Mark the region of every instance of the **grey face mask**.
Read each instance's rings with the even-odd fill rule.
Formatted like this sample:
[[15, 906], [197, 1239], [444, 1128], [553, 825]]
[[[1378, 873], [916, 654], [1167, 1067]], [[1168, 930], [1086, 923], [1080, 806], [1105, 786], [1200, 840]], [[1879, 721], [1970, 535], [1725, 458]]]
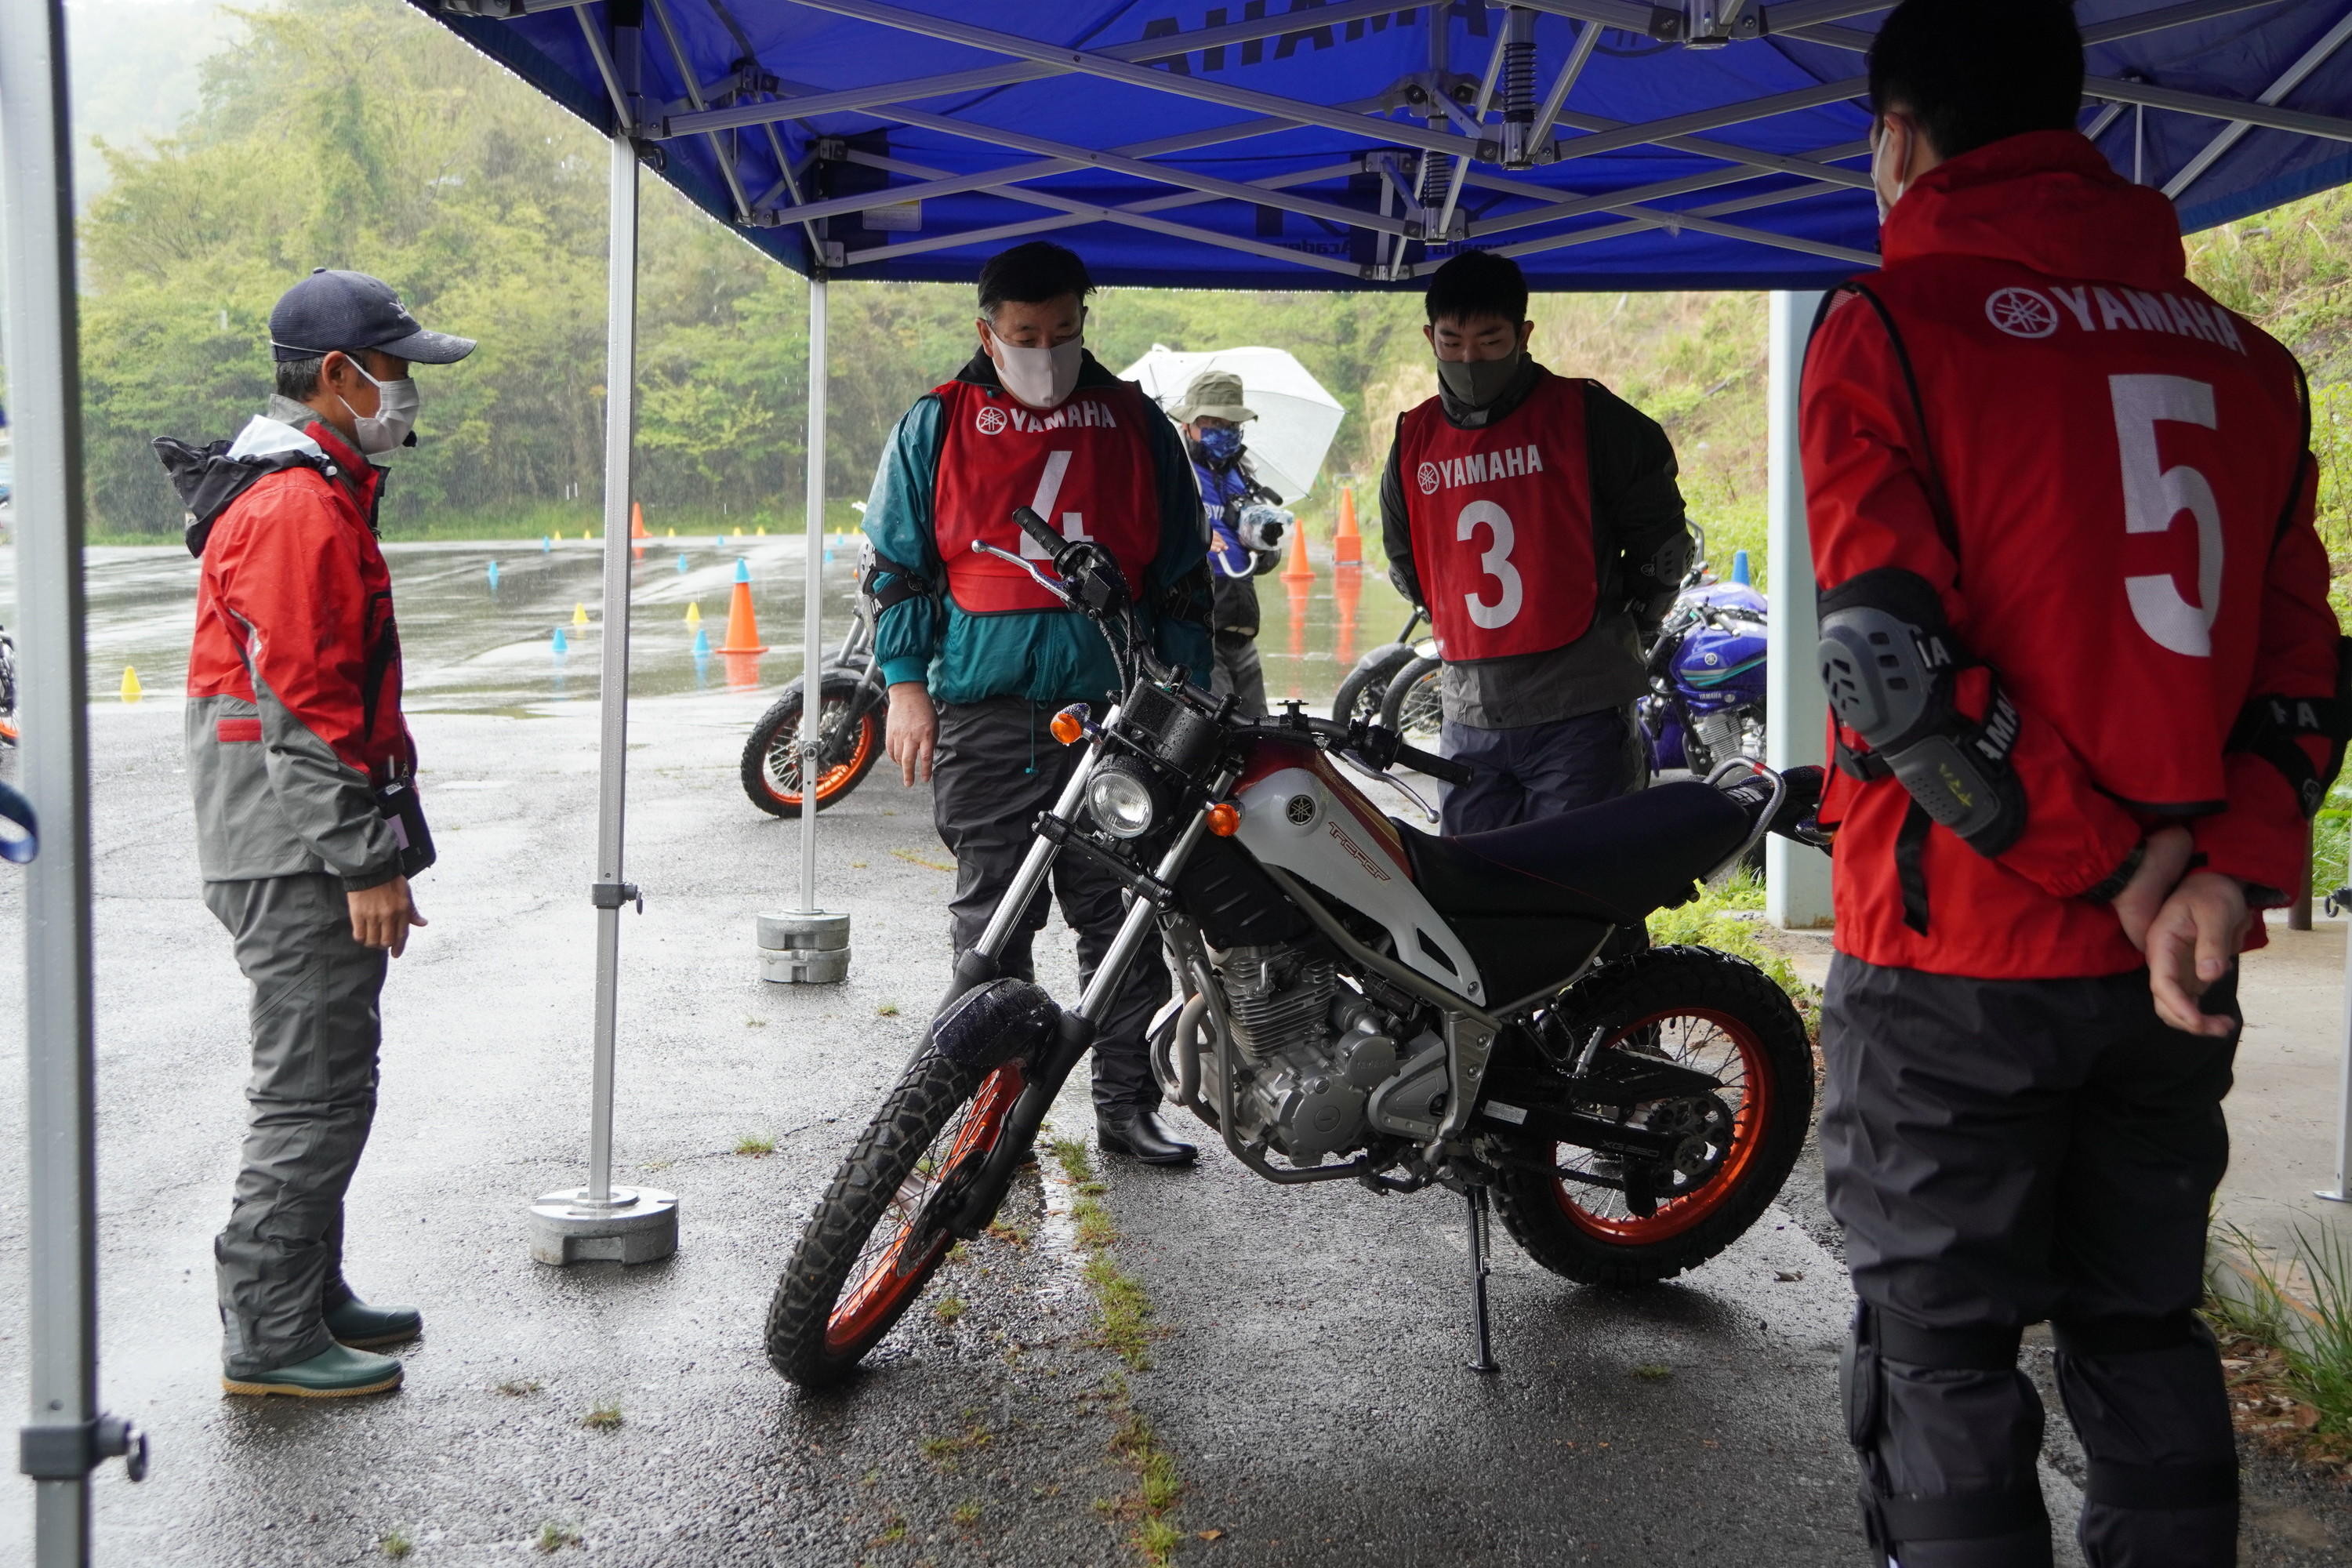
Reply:
[[1485, 408], [1497, 400], [1517, 376], [1526, 362], [1526, 352], [1520, 349], [1507, 359], [1457, 362], [1440, 359], [1436, 363], [1441, 383], [1452, 399], [1473, 408]]

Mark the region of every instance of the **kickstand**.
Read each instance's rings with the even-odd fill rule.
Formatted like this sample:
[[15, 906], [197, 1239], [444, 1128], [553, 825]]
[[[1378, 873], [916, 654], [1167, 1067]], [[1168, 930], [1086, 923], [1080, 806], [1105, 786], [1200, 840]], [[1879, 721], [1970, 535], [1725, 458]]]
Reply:
[[1488, 1192], [1482, 1184], [1468, 1188], [1469, 1221], [1469, 1247], [1472, 1273], [1474, 1356], [1467, 1363], [1469, 1369], [1481, 1373], [1496, 1373], [1499, 1369], [1491, 1353], [1487, 1294], [1488, 1261]]

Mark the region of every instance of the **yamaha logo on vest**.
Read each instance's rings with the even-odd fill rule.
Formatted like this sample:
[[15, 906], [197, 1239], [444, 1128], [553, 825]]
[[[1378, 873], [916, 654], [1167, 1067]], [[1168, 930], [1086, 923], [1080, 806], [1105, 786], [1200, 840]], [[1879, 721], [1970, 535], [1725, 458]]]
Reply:
[[1996, 328], [2012, 336], [2026, 339], [2039, 339], [2050, 336], [2058, 328], [2057, 312], [2047, 298], [2033, 289], [2018, 287], [2003, 288], [1988, 298], [1985, 307], [1987, 317]]
[[1546, 471], [1538, 446], [1529, 444], [1419, 465], [1417, 477], [1423, 494], [1434, 494], [1440, 488], [1450, 489]]
[[1105, 403], [1089, 399], [1070, 402], [1043, 416], [1018, 405], [984, 404], [975, 414], [975, 428], [982, 435], [993, 436], [1009, 428], [1023, 434], [1039, 434], [1068, 429], [1089, 428], [1118, 429], [1112, 409]]
[[1999, 288], [1986, 298], [1984, 311], [1989, 321], [2003, 333], [2024, 340], [2047, 339], [2070, 321], [2084, 332], [2143, 331], [2192, 337], [2243, 353], [2248, 352], [2234, 318], [2224, 309], [2178, 294], [2084, 284], [2069, 287], [2053, 284], [2046, 290], [2017, 286]]

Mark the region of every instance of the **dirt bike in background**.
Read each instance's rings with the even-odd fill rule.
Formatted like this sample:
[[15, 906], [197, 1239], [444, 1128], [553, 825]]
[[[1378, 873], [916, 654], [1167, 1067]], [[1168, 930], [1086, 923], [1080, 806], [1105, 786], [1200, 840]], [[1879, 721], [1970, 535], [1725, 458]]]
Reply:
[[[1787, 1177], [1811, 1121], [1812, 1077], [1805, 1028], [1786, 995], [1750, 963], [1702, 947], [1664, 947], [1606, 960], [1612, 937], [1735, 863], [1768, 829], [1801, 835], [1820, 793], [1820, 769], [1777, 774], [1748, 763], [1497, 833], [1445, 839], [1384, 816], [1349, 775], [1391, 782], [1398, 765], [1460, 783], [1467, 767], [1419, 751], [1381, 726], [1285, 712], [1255, 721], [1152, 657], [1116, 562], [1094, 542], [1066, 540], [1025, 507], [1014, 515], [1052, 573], [984, 545], [1100, 627], [1118, 662], [1125, 696], [1099, 716], [1076, 704], [1054, 718], [1055, 736], [1087, 749], [914, 1056], [817, 1202], [773, 1294], [764, 1336], [772, 1365], [812, 1389], [843, 1382], [907, 1312], [953, 1247], [991, 1226], [1060, 1089], [1147, 944], [1162, 945], [1181, 989], [1147, 1030], [1152, 1068], [1167, 1099], [1197, 1113], [1243, 1166], [1279, 1185], [1348, 1181], [1384, 1194], [1450, 1188], [1468, 1205], [1473, 1367], [1491, 1372], [1485, 1291], [1489, 1208], [1538, 1264], [1577, 1282], [1633, 1286], [1670, 1278], [1717, 1255], [1757, 1221]], [[1060, 855], [1091, 860], [1129, 889], [1125, 921], [1074, 1006], [1002, 972], [997, 958]]]
[[[886, 750], [887, 692], [879, 667], [873, 656], [873, 615], [861, 594], [844, 641], [821, 668], [821, 753], [816, 774], [816, 809], [834, 805], [857, 786]], [[772, 816], [789, 818], [801, 815], [805, 793], [800, 748], [805, 687], [798, 676], [754, 725], [741, 753], [739, 774], [751, 803]]]
[[20, 737], [16, 719], [17, 695], [16, 660], [13, 640], [4, 626], [0, 628], [0, 744], [16, 744]]

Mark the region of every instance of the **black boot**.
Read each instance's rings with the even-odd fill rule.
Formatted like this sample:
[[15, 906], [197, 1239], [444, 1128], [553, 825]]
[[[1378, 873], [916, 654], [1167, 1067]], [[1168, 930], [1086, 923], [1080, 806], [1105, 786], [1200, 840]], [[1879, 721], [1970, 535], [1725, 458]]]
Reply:
[[1097, 1142], [1106, 1152], [1126, 1154], [1148, 1164], [1176, 1165], [1192, 1163], [1197, 1153], [1196, 1146], [1171, 1138], [1151, 1110], [1124, 1109], [1115, 1111], [1097, 1111]]

